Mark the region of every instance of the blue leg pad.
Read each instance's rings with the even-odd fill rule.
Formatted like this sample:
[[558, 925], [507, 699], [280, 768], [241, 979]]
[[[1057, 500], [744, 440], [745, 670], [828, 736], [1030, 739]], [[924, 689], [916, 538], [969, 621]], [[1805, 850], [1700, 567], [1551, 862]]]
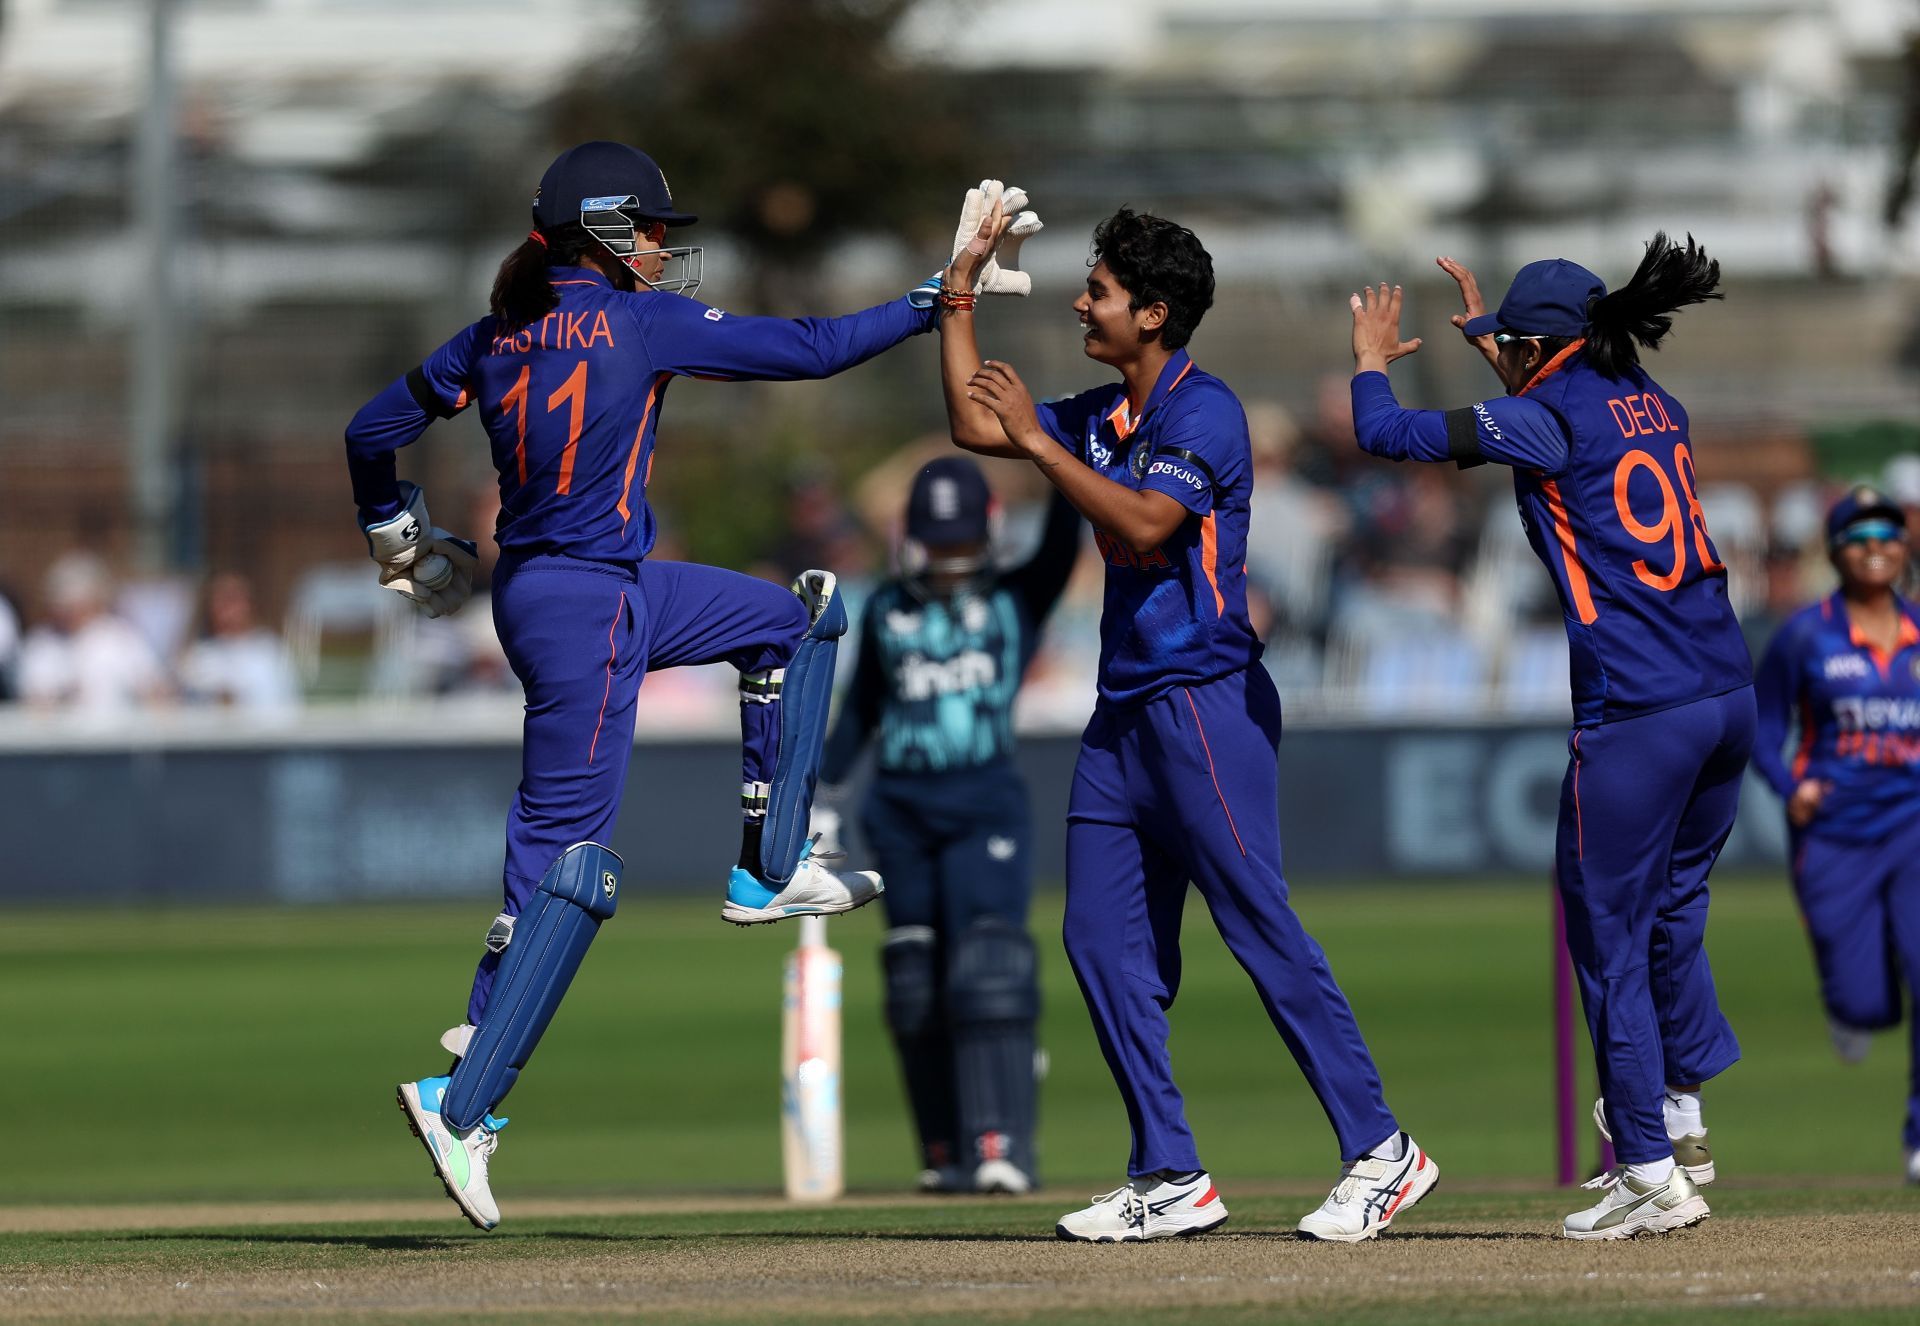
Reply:
[[614, 915], [622, 862], [610, 849], [586, 841], [569, 848], [549, 868], [515, 924], [499, 968], [488, 1007], [445, 1091], [440, 1112], [450, 1126], [463, 1130], [480, 1122], [510, 1091], [558, 1007], [602, 921]]
[[810, 813], [828, 721], [838, 640], [848, 629], [848, 617], [834, 577], [826, 571], [807, 571], [795, 582], [794, 591], [808, 604], [812, 621], [785, 673], [782, 691], [778, 749], [761, 840], [760, 860], [762, 880], [778, 888], [790, 880], [801, 859], [807, 839]]

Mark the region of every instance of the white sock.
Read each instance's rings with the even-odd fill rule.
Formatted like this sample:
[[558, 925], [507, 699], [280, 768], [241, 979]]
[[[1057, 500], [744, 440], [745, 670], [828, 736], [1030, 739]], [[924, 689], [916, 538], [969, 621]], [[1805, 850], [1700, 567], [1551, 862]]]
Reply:
[[1671, 1156], [1655, 1161], [1627, 1165], [1627, 1173], [1635, 1179], [1644, 1183], [1657, 1184], [1666, 1182], [1675, 1170], [1675, 1160]]
[[1700, 1092], [1677, 1092], [1669, 1090], [1664, 1093], [1663, 1104], [1663, 1117], [1668, 1136], [1676, 1138], [1705, 1131], [1702, 1122]]
[[1368, 1152], [1368, 1157], [1393, 1162], [1403, 1159], [1407, 1153], [1407, 1139], [1403, 1132], [1396, 1130], [1393, 1134]]

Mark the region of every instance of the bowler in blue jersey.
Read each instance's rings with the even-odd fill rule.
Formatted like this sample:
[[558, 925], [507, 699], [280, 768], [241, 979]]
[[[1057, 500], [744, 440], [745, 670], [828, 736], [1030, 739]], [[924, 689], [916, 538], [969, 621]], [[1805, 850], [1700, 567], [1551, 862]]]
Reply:
[[[488, 928], [461, 1022], [441, 1039], [456, 1061], [449, 1074], [400, 1084], [400, 1103], [449, 1194], [473, 1224], [490, 1229], [500, 1218], [487, 1177], [501, 1122], [492, 1114], [528, 1061], [596, 932], [618, 904], [623, 864], [608, 847], [630, 759], [636, 704], [649, 670], [726, 661], [740, 671], [743, 765], [741, 853], [727, 880], [722, 916], [740, 925], [848, 911], [879, 895], [877, 874], [826, 869], [806, 834], [844, 610], [830, 571], [806, 571], [790, 590], [721, 568], [652, 560], [657, 524], [648, 497], [667, 394], [679, 379], [814, 380], [852, 367], [935, 325], [930, 290], [837, 319], [740, 317], [695, 301], [701, 250], [666, 245], [669, 229], [689, 225], [654, 161], [626, 144], [593, 141], [563, 152], [539, 182], [530, 233], [500, 266], [488, 311], [362, 407], [345, 430], [353, 497], [382, 582], [433, 614], [456, 611], [470, 590], [474, 546], [432, 526], [421, 490], [396, 478], [395, 455], [437, 420], [475, 409], [486, 432], [501, 498], [492, 599], [495, 629], [526, 698], [523, 775], [507, 816], [503, 907]], [[405, 770], [396, 770], [395, 797], [406, 797]]]
[[1095, 230], [1086, 287], [1075, 301], [1087, 357], [1117, 372], [1118, 380], [1039, 406], [1009, 364], [979, 359], [970, 300], [943, 295], [942, 375], [954, 441], [966, 450], [1029, 461], [1091, 522], [1107, 570], [1096, 703], [1076, 768], [1069, 806], [1065, 946], [1132, 1128], [1126, 1183], [1057, 1222], [1059, 1237], [1090, 1242], [1132, 1241], [1206, 1232], [1226, 1222], [1225, 1204], [1199, 1157], [1170, 1064], [1167, 1015], [1180, 986], [1179, 930], [1189, 881], [1197, 885], [1226, 943], [1250, 976], [1273, 1023], [1332, 1123], [1343, 1164], [1340, 1183], [1297, 1227], [1302, 1237], [1354, 1243], [1374, 1237], [1433, 1188], [1438, 1167], [1396, 1122], [1353, 1014], [1320, 949], [1291, 908], [1281, 867], [1277, 773], [1281, 707], [1248, 616], [1244, 567], [1252, 477], [1246, 416], [1231, 389], [1196, 363], [1187, 343], [1214, 298], [1213, 261], [1193, 233], [1167, 219], [1122, 208]]
[[[1790, 832], [1792, 880], [1814, 952], [1821, 992], [1838, 1052], [1847, 1063], [1865, 1057], [1871, 1033], [1896, 1026], [1920, 982], [1920, 610], [1896, 591], [1908, 566], [1907, 517], [1900, 504], [1863, 485], [1846, 494], [1830, 511], [1827, 523], [1829, 554], [1840, 580], [1838, 590], [1787, 619], [1768, 647], [1756, 680], [1760, 722], [1753, 762], [1783, 801]], [[1909, 1017], [1909, 1093], [1902, 1131], [1905, 1179], [1920, 1185], [1920, 1018]]]
[[1603, 1093], [1594, 1115], [1623, 1163], [1591, 1184], [1600, 1200], [1562, 1223], [1567, 1238], [1596, 1241], [1683, 1229], [1710, 1214], [1698, 1188], [1715, 1177], [1700, 1113], [1700, 1085], [1739, 1059], [1738, 1043], [1720, 1010], [1704, 946], [1710, 871], [1731, 830], [1756, 722], [1750, 663], [1699, 501], [1686, 410], [1640, 366], [1639, 348], [1658, 348], [1678, 308], [1717, 297], [1719, 267], [1689, 238], [1684, 247], [1656, 234], [1630, 282], [1612, 293], [1595, 273], [1562, 258], [1530, 263], [1517, 274], [1497, 314], [1485, 313], [1473, 273], [1449, 258], [1439, 262], [1461, 287], [1466, 311], [1452, 320], [1491, 364], [1508, 394], [1449, 411], [1401, 409], [1387, 378], [1387, 365], [1421, 346], [1400, 336], [1401, 289], [1385, 286], [1352, 296], [1355, 430], [1362, 449], [1389, 460], [1508, 465], [1529, 543], [1558, 590], [1571, 649], [1573, 716], [1556, 851], [1557, 878]]

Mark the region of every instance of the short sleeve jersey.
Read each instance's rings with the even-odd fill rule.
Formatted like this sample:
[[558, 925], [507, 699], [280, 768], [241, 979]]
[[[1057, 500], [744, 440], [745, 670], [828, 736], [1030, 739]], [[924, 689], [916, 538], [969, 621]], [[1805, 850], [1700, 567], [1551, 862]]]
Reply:
[[1200, 683], [1242, 670], [1259, 659], [1263, 650], [1247, 616], [1245, 561], [1252, 481], [1250, 446], [1244, 409], [1225, 383], [1198, 368], [1183, 348], [1169, 359], [1138, 416], [1131, 413], [1123, 384], [1111, 384], [1037, 407], [1040, 424], [1054, 439], [1103, 476], [1128, 488], [1171, 495], [1192, 513], [1161, 546], [1141, 554], [1098, 528], [1095, 540], [1106, 565], [1098, 688], [1103, 703], [1142, 704], [1178, 686]]

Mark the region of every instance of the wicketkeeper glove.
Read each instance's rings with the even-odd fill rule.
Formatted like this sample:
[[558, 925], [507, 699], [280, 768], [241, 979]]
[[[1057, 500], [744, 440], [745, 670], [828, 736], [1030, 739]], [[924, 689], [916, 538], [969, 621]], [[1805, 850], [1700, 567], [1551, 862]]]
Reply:
[[1026, 239], [1043, 228], [1043, 222], [1029, 206], [1029, 196], [1020, 187], [989, 178], [967, 192], [951, 254], [956, 257], [975, 236], [983, 219], [990, 213], [996, 200], [1013, 220], [993, 254], [983, 268], [975, 289], [980, 294], [1027, 296], [1031, 291], [1031, 276], [1019, 269], [1020, 250]]
[[422, 489], [404, 480], [400, 485], [402, 509], [397, 516], [362, 527], [372, 557], [380, 567], [379, 584], [403, 595], [430, 618], [455, 613], [471, 597], [473, 576], [477, 563], [477, 545], [431, 525]]

